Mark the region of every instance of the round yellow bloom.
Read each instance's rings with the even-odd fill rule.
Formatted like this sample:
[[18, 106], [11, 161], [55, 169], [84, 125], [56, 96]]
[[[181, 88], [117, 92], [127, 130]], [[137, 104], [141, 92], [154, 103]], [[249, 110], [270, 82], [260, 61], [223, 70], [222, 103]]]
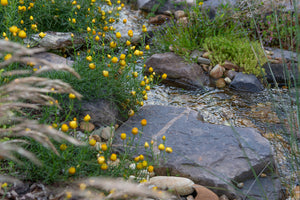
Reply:
[[108, 148], [106, 143], [103, 143], [101, 146], [102, 151], [106, 151], [107, 149]]
[[136, 91], [132, 91], [130, 92], [132, 96], [136, 96]]
[[72, 5], [76, 5], [77, 3], [77, 1], [73, 1], [72, 4]]
[[139, 156], [139, 160], [144, 160], [144, 156], [142, 154], [140, 155]]
[[70, 192], [66, 192], [66, 198], [68, 199], [72, 198], [72, 193]]
[[151, 67], [150, 66], [148, 70], [151, 74], [153, 72], [153, 68]]
[[39, 35], [40, 38], [44, 38], [46, 35], [46, 33], [42, 32], [40, 32]]
[[122, 140], [125, 140], [126, 138], [126, 133], [121, 133], [121, 136], [120, 136]]
[[67, 124], [63, 124], [61, 127], [61, 129], [63, 132], [67, 132], [69, 128]]
[[89, 66], [89, 68], [93, 70], [94, 68], [95, 70], [95, 66], [96, 67], [94, 63], [90, 63]]
[[90, 141], [89, 139], [89, 145], [94, 146], [95, 146], [96, 142], [96, 140], [95, 139], [91, 139]]
[[116, 35], [117, 38], [121, 38], [121, 33], [119, 32], [117, 32]]
[[6, 182], [2, 184], [1, 187], [2, 188], [6, 188], [7, 187], [7, 183]]
[[109, 77], [109, 72], [107, 70], [103, 70], [102, 73], [104, 77]]
[[87, 27], [87, 32], [90, 32], [91, 30], [91, 28], [89, 27]]
[[148, 125], [147, 124], [147, 120], [146, 119], [142, 119], [141, 121], [141, 125], [144, 126]]
[[165, 72], [162, 76], [162, 79], [166, 79], [167, 78], [167, 74]]
[[75, 167], [70, 167], [68, 171], [70, 175], [71, 173], [71, 175], [75, 174], [76, 170]]
[[134, 78], [138, 77], [138, 72], [133, 72], [132, 75], [133, 73], [133, 77], [136, 77]]
[[164, 144], [160, 144], [158, 147], [159, 150], [163, 151], [165, 148]]
[[150, 91], [150, 86], [148, 84], [145, 88], [146, 91]]
[[23, 39], [27, 37], [26, 32], [23, 30], [21, 30], [18, 34], [19, 37]]
[[140, 106], [143, 106], [144, 104], [144, 102], [142, 100], [140, 103]]
[[127, 19], [123, 19], [123, 23], [126, 24], [127, 23]]
[[61, 144], [60, 146], [60, 150], [63, 151], [67, 149], [67, 145], [65, 144]]
[[143, 168], [146, 168], [148, 164], [149, 163], [145, 160], [143, 160], [142, 164]]
[[139, 56], [142, 56], [143, 55], [143, 51], [139, 51]]
[[70, 128], [75, 129], [77, 128], [77, 122], [76, 121], [73, 121], [69, 122], [69, 124]]
[[148, 45], [146, 45], [145, 48], [146, 50], [150, 50], [150, 46]]
[[138, 157], [140, 156], [138, 156], [133, 159], [135, 160], [133, 161], [138, 162], [140, 158]]
[[[17, 33], [18, 31], [18, 27], [16, 26], [11, 26], [9, 29], [10, 32], [13, 33]], [[5, 35], [4, 38], [6, 35], [5, 33]]]
[[149, 147], [149, 143], [147, 142], [145, 142], [144, 147], [147, 148]]
[[125, 60], [126, 56], [125, 54], [121, 54], [120, 56], [120, 60]]
[[116, 57], [114, 57], [110, 60], [114, 63], [117, 63], [118, 62], [118, 58]]
[[144, 101], [145, 100], [148, 100], [147, 94], [143, 96]]
[[29, 16], [31, 17], [28, 19], [33, 20], [34, 19], [33, 16]]
[[134, 55], [139, 56], [140, 52], [139, 50], [135, 50], [134, 53]]
[[136, 168], [139, 169], [139, 170], [143, 168], [143, 166], [142, 162], [138, 162], [140, 163], [137, 163]]
[[1, 0], [1, 2], [0, 2], [2, 6], [7, 6], [8, 5], [8, 1], [6, 0]]
[[117, 155], [113, 153], [112, 155], [111, 153], [110, 159], [111, 161], [115, 161], [117, 159]]
[[112, 41], [111, 43], [110, 41], [110, 46], [111, 48], [115, 48], [117, 44], [115, 43], [117, 42]]
[[127, 46], [130, 46], [131, 44], [131, 42], [127, 40], [126, 43]]
[[86, 59], [87, 61], [91, 62], [92, 60], [92, 56], [87, 56]]
[[10, 54], [6, 54], [4, 57], [4, 59], [5, 61], [11, 59], [12, 57], [12, 55]]
[[107, 170], [108, 169], [108, 165], [105, 163], [104, 162], [101, 166], [102, 171], [103, 170]]
[[128, 36], [131, 37], [133, 37], [133, 31], [131, 30], [128, 31]]
[[84, 118], [85, 123], [86, 122], [90, 121], [91, 118], [89, 114], [87, 114]]
[[126, 61], [124, 60], [120, 60], [119, 64], [122, 66], [126, 66]]
[[97, 158], [98, 165], [99, 164], [103, 164], [105, 161], [105, 157], [103, 156], [101, 156]]
[[128, 111], [128, 116], [131, 117], [136, 113], [131, 109]]
[[152, 172], [154, 171], [154, 167], [151, 165], [149, 166], [148, 167], [147, 171], [151, 173]]
[[97, 35], [95, 38], [95, 42], [96, 40], [98, 42], [100, 39], [101, 38]]
[[172, 153], [173, 151], [171, 147], [166, 147], [165, 151], [168, 153]]
[[72, 18], [72, 23], [76, 23], [76, 19], [74, 18]]
[[31, 28], [32, 30], [36, 30], [37, 29], [37, 25], [35, 24], [31, 24]]
[[139, 132], [137, 127], [134, 127], [132, 130], [132, 134], [135, 135], [139, 134], [137, 133]]
[[69, 95], [70, 100], [71, 99], [75, 99], [76, 98], [75, 94], [71, 93]]

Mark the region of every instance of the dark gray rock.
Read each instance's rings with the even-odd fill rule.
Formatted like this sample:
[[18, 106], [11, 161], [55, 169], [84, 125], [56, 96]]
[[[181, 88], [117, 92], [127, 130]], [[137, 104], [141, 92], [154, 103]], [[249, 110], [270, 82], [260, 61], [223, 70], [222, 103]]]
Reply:
[[198, 112], [186, 108], [167, 106], [144, 106], [136, 115], [132, 117], [117, 130], [114, 141], [116, 146], [123, 144], [120, 138], [120, 133], [126, 133], [130, 136], [132, 127], [137, 127], [141, 130], [140, 120], [147, 119], [147, 125], [143, 128], [143, 132], [140, 139], [135, 137], [135, 142], [141, 142], [137, 150], [135, 156], [145, 152], [143, 145], [146, 140], [149, 144], [151, 139], [155, 141], [154, 146], [154, 153], [158, 155], [157, 145], [162, 143], [162, 136], [166, 135], [166, 146], [173, 147], [173, 153], [167, 155], [167, 162], [161, 161], [161, 166], [155, 171], [159, 175], [177, 175], [186, 177], [201, 185], [216, 188], [222, 188], [226, 190], [214, 190], [219, 196], [225, 194], [229, 197], [235, 196], [235, 191], [230, 185], [231, 181], [241, 182], [249, 179], [253, 177], [250, 164], [257, 173], [262, 171], [266, 165], [273, 162], [272, 150], [268, 140], [261, 136], [255, 129], [249, 128], [240, 128], [221, 125], [217, 125], [201, 122], [198, 118]]
[[152, 67], [156, 73], [161, 74], [165, 73], [168, 75], [167, 82], [175, 83], [176, 86], [183, 87], [192, 87], [201, 88], [206, 85], [209, 85], [209, 77], [204, 72], [201, 66], [195, 63], [191, 64], [185, 62], [183, 58], [171, 52], [166, 52], [168, 53], [156, 54], [152, 55], [146, 62], [147, 69], [150, 67]]
[[244, 187], [241, 189], [236, 189], [240, 194], [240, 198], [242, 199], [249, 200], [247, 199], [263, 200], [270, 199], [274, 200], [283, 199], [283, 194], [280, 179], [277, 177], [268, 176], [263, 178], [259, 177], [258, 180], [253, 179], [245, 181], [244, 183]]
[[82, 106], [80, 110], [82, 117], [82, 119], [85, 115], [89, 114], [91, 118], [90, 122], [94, 124], [96, 127], [107, 126], [117, 123], [120, 114], [119, 113], [117, 105], [113, 102], [103, 99], [98, 99], [100, 100], [90, 101], [83, 101], [81, 104]]
[[[290, 82], [291, 86], [295, 86], [295, 81], [298, 80], [298, 70], [297, 63], [291, 64], [290, 62], [286, 64], [280, 63], [281, 64], [277, 64], [269, 63], [271, 64], [266, 63], [261, 67], [265, 69], [265, 76], [266, 80], [271, 86], [275, 86], [277, 82], [278, 86], [289, 85]], [[275, 78], [275, 82], [274, 80]]]
[[234, 89], [238, 91], [249, 92], [259, 92], [263, 90], [264, 88], [260, 81], [259, 81], [255, 75], [251, 74], [245, 74], [241, 72], [240, 72], [236, 74], [233, 80], [230, 85], [230, 88]]

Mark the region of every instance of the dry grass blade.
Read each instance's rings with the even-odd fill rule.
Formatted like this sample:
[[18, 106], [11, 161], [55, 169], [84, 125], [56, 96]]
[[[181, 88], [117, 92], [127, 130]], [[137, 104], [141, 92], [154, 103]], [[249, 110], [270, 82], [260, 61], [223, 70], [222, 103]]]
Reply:
[[40, 161], [30, 152], [19, 146], [13, 143], [27, 143], [26, 141], [18, 140], [15, 141], [13, 140], [10, 141], [5, 142], [1, 142], [0, 149], [0, 156], [7, 159], [12, 160], [20, 164], [21, 164], [21, 161], [17, 158], [15, 157], [14, 152], [15, 152], [27, 158], [37, 165], [41, 165]]
[[100, 178], [89, 178], [89, 179], [78, 181], [79, 184], [84, 183], [88, 187], [89, 187], [110, 191], [112, 190], [115, 191], [108, 196], [103, 199], [115, 199], [124, 198], [124, 194], [125, 196], [136, 197], [146, 197], [162, 199], [170, 199], [171, 195], [169, 193], [160, 191], [155, 191], [147, 187], [140, 184], [138, 184], [127, 182], [123, 180], [118, 179]]
[[14, 183], [18, 184], [23, 183], [17, 179], [14, 178], [10, 176], [0, 175], [0, 182]]

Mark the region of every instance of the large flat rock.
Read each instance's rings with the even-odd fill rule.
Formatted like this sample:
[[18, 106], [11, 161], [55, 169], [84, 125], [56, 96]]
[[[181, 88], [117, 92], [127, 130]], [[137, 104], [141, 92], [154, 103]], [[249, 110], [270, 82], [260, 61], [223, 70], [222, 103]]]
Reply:
[[[222, 188], [221, 190], [213, 189], [218, 195], [225, 194], [232, 197], [236, 196], [234, 191], [230, 185], [232, 181], [241, 182], [245, 181], [253, 177], [250, 164], [251, 164], [256, 173], [261, 172], [268, 163], [273, 163], [273, 159], [271, 147], [267, 139], [261, 136], [255, 129], [249, 128], [241, 128], [204, 123], [197, 119], [199, 113], [187, 108], [167, 106], [149, 105], [142, 108], [136, 115], [132, 117], [117, 130], [116, 137], [114, 141], [116, 146], [123, 143], [120, 139], [120, 134], [124, 132], [131, 137], [131, 128], [136, 127], [142, 129], [140, 121], [145, 118], [148, 123], [143, 129], [143, 133], [140, 139], [139, 149], [135, 152], [139, 154], [144, 152], [144, 142], [150, 142], [152, 138], [155, 142], [156, 147], [154, 147], [155, 153], [159, 153], [156, 146], [162, 142], [162, 136], [166, 135], [166, 146], [173, 147], [173, 153], [167, 155], [167, 162], [161, 164], [162, 169], [158, 171], [160, 175], [164, 175], [164, 169], [168, 168], [169, 175], [178, 175], [188, 177], [198, 184], [210, 187], [215, 187]], [[139, 142], [137, 138], [135, 142]]]

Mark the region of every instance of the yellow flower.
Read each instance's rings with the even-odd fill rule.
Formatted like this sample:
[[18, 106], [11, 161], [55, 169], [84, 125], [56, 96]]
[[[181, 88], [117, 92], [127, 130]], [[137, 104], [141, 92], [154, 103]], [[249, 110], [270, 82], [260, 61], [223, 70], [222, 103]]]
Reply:
[[69, 95], [70, 100], [71, 99], [75, 99], [76, 98], [75, 94], [71, 93]]
[[12, 55], [10, 54], [6, 54], [4, 58], [5, 61], [11, 59], [12, 57]]
[[121, 133], [121, 136], [120, 136], [122, 140], [125, 140], [126, 138], [126, 133]]
[[136, 77], [134, 78], [138, 77], [138, 72], [134, 72], [132, 73], [133, 77]]
[[70, 192], [66, 192], [66, 198], [68, 199], [72, 198], [72, 193]]
[[148, 99], [147, 94], [143, 96], [143, 99], [146, 100]]
[[117, 32], [116, 35], [117, 38], [121, 38], [121, 33], [119, 32]]
[[108, 77], [109, 76], [109, 72], [105, 70], [103, 70], [102, 73], [104, 77]]
[[133, 159], [135, 160], [133, 161], [138, 162], [140, 158], [138, 157], [140, 156], [138, 156]]
[[110, 159], [111, 161], [115, 161], [117, 159], [117, 155], [113, 153], [112, 155], [111, 153]]
[[134, 112], [131, 108], [128, 112], [128, 116], [131, 117], [134, 115]]
[[125, 54], [121, 54], [120, 56], [120, 60], [125, 60], [126, 56]]
[[72, 18], [72, 23], [76, 23], [76, 19], [74, 18]]
[[85, 183], [81, 183], [80, 186], [80, 190], [85, 190], [86, 188], [86, 184]]
[[63, 132], [67, 132], [69, 128], [67, 124], [63, 124], [61, 127], [61, 129]]
[[69, 122], [69, 124], [70, 128], [75, 129], [77, 128], [77, 122], [76, 121], [73, 121]]
[[86, 59], [87, 61], [91, 62], [92, 60], [92, 56], [87, 56]]
[[140, 155], [139, 156], [139, 160], [144, 160], [144, 156], [142, 154]]
[[110, 41], [110, 46], [111, 48], [115, 48], [117, 44], [115, 43], [117, 42], [112, 41], [111, 43]]
[[31, 28], [32, 30], [36, 30], [37, 29], [37, 25], [35, 24], [31, 24]]
[[150, 91], [150, 86], [148, 84], [145, 88], [146, 91]]
[[63, 151], [67, 149], [67, 145], [65, 144], [61, 144], [60, 146], [60, 150]]
[[101, 38], [97, 35], [95, 38], [95, 41], [99, 41], [100, 39]]
[[120, 11], [122, 10], [122, 7], [118, 7], [117, 10]]
[[133, 127], [135, 128], [132, 128], [132, 133], [133, 135], [137, 135], [138, 133], [139, 132], [137, 127]]
[[75, 7], [79, 10], [81, 7], [82, 6], [78, 5]]
[[163, 151], [165, 148], [164, 144], [160, 144], [158, 147], [159, 150]]
[[2, 188], [6, 188], [7, 187], [7, 183], [6, 182], [2, 184], [1, 187]]
[[145, 160], [142, 162], [143, 168], [146, 168], [148, 164], [146, 160]]
[[141, 81], [140, 84], [141, 87], [145, 86], [145, 81]]
[[31, 17], [28, 19], [33, 20], [34, 19], [33, 16], [29, 16]]
[[89, 66], [89, 68], [93, 70], [94, 68], [95, 70], [95, 64], [94, 63], [90, 63]]
[[131, 30], [128, 31], [128, 36], [131, 37], [133, 37], [133, 31]]
[[148, 45], [146, 45], [145, 48], [145, 50], [150, 50], [150, 46]]
[[139, 56], [140, 52], [139, 50], [135, 50], [134, 53], [134, 55]]
[[73, 1], [72, 4], [72, 5], [76, 5], [77, 3], [77, 1]]
[[143, 167], [143, 166], [142, 162], [138, 162], [140, 163], [137, 163], [136, 168], [138, 169], [142, 169]]
[[199, 6], [202, 6], [203, 4], [203, 2], [199, 2]]
[[126, 24], [127, 23], [127, 19], [123, 19], [123, 23]]
[[150, 66], [148, 70], [151, 74], [153, 72], [153, 68], [151, 67]]
[[8, 1], [6, 0], [1, 0], [1, 5], [3, 6], [7, 6], [8, 5]]
[[151, 165], [149, 166], [148, 167], [147, 171], [151, 173], [152, 172], [154, 171], [154, 167]]
[[90, 141], [89, 139], [89, 143], [91, 146], [95, 146], [96, 142], [96, 140], [95, 139], [91, 139]]
[[[10, 32], [13, 33], [17, 33], [18, 31], [18, 27], [16, 26], [11, 26], [9, 29]], [[4, 35], [4, 37], [5, 37], [5, 36]]]
[[108, 165], [105, 163], [104, 163], [101, 165], [101, 169], [104, 170], [108, 169]]
[[130, 92], [132, 96], [135, 96], [136, 95], [136, 91], [132, 91]]
[[173, 151], [171, 147], [166, 147], [165, 151], [168, 153], [172, 153]]
[[91, 28], [89, 27], [87, 27], [87, 32], [90, 32], [91, 30]]
[[166, 79], [167, 78], [167, 74], [165, 72], [162, 76], [162, 79]]
[[140, 103], [140, 106], [143, 106], [144, 104], [144, 102], [142, 100]]
[[87, 114], [84, 118], [85, 123], [86, 122], [90, 121], [91, 118], [89, 114]]
[[101, 156], [97, 158], [98, 165], [99, 164], [103, 164], [105, 161], [105, 157], [103, 156]]
[[46, 33], [40, 32], [39, 35], [40, 38], [44, 38], [46, 35]]
[[162, 140], [164, 140], [165, 142], [166, 138], [165, 135], [164, 137], [163, 135]]
[[145, 119], [141, 120], [141, 124], [142, 126], [146, 126], [147, 125], [147, 121], [148, 120]]
[[114, 57], [110, 60], [114, 63], [117, 63], [118, 62], [118, 58], [116, 57]]
[[149, 147], [149, 143], [147, 142], [145, 142], [144, 147], [147, 148]]
[[59, 126], [55, 123], [54, 123], [51, 125], [55, 128], [57, 128]]
[[70, 167], [68, 171], [70, 175], [71, 173], [71, 175], [75, 174], [76, 170], [75, 167]]
[[103, 143], [101, 146], [102, 151], [106, 151], [108, 147], [107, 147], [106, 143]]
[[139, 56], [142, 56], [143, 55], [143, 51], [139, 51]]
[[27, 37], [26, 32], [23, 30], [21, 30], [18, 34], [19, 37], [23, 39]]
[[127, 46], [130, 46], [131, 44], [131, 42], [127, 40], [126, 43]]

